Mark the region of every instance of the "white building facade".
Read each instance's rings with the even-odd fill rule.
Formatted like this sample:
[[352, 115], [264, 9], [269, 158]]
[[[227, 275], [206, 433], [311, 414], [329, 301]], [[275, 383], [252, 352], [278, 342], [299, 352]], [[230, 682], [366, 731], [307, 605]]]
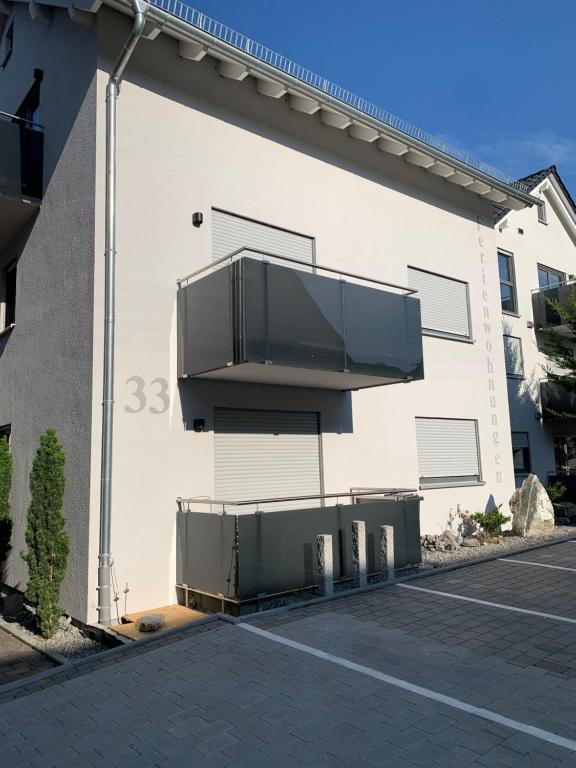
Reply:
[[541, 329], [552, 326], [565, 336], [568, 330], [557, 313], [547, 303], [547, 299], [555, 299], [564, 304], [573, 290], [576, 268], [576, 207], [556, 168], [552, 166], [523, 179], [539, 202], [531, 210], [519, 211], [499, 210], [496, 223], [502, 299], [503, 325], [516, 482], [520, 485], [529, 471], [537, 474], [543, 483], [547, 484], [551, 475], [574, 470], [576, 453], [576, 426], [572, 421], [555, 419], [548, 411], [571, 412], [574, 405], [567, 394], [559, 391], [557, 386], [547, 381], [546, 370], [551, 364], [544, 352], [547, 343]]
[[[234, 500], [331, 495], [357, 488], [413, 488], [421, 494], [420, 531], [437, 533], [456, 523], [459, 510], [473, 512], [507, 504], [515, 485], [505, 359], [501, 338], [500, 278], [494, 255], [499, 247], [514, 250], [509, 228], [497, 235], [493, 222], [493, 203], [516, 209], [510, 217], [536, 217], [535, 202], [524, 186], [437, 145], [408, 126], [400, 131], [389, 117], [311, 84], [307, 74], [265, 61], [255, 44], [222, 39], [204, 20], [184, 18], [151, 4], [146, 30], [129, 63], [118, 104], [118, 152], [115, 397], [111, 547], [119, 584], [129, 584], [131, 611], [174, 601], [177, 563], [176, 497]], [[0, 356], [0, 424], [11, 437], [16, 472], [12, 498], [16, 532], [6, 580], [21, 587], [27, 578], [20, 559], [28, 500], [27, 478], [39, 433], [54, 426], [68, 456], [66, 509], [72, 541], [70, 572], [64, 591], [64, 606], [82, 620], [96, 620], [99, 523], [104, 279], [105, 93], [109, 72], [130, 30], [129, 4], [63, 7], [15, 2], [4, 17], [2, 47], [8, 57], [0, 74], [0, 102], [4, 112], [22, 117], [27, 97], [35, 108], [23, 118], [44, 124], [44, 189], [41, 199], [11, 202], [22, 213], [22, 223], [6, 234], [2, 247], [3, 332]], [[178, 293], [190, 283], [209, 296], [208, 277], [243, 258], [283, 268], [286, 279], [272, 300], [266, 296], [266, 351], [251, 359], [247, 331], [226, 347], [234, 310], [216, 293], [200, 315], [194, 302], [186, 316], [178, 306]], [[272, 322], [288, 319], [301, 335], [275, 337]], [[212, 363], [202, 366], [182, 355], [187, 343]], [[241, 293], [243, 331], [255, 306]], [[345, 319], [328, 299], [331, 290], [344, 299]], [[329, 361], [345, 342], [347, 360], [339, 368]], [[422, 319], [415, 337], [411, 320], [418, 308]], [[181, 285], [176, 282], [225, 258]], [[316, 311], [304, 316], [310, 296]]]

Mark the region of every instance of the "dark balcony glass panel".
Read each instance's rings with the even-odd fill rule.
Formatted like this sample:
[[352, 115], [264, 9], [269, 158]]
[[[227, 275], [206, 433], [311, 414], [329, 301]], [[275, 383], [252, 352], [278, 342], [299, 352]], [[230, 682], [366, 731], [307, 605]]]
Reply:
[[232, 266], [226, 266], [216, 271], [208, 274], [198, 281], [190, 284], [183, 290], [178, 291], [178, 375], [197, 374], [221, 368], [235, 361], [232, 308]]
[[[396, 378], [420, 377], [422, 362], [421, 356], [415, 351], [419, 349], [413, 330], [418, 327], [417, 333], [421, 333], [419, 326], [420, 318], [410, 317], [410, 304], [403, 295], [388, 293], [384, 302], [382, 292], [352, 283], [344, 283], [344, 305], [346, 360], [346, 370], [377, 376]], [[415, 302], [413, 309], [418, 308]]]
[[19, 121], [13, 121], [7, 116], [0, 116], [0, 194], [14, 199], [31, 198], [40, 199], [42, 195], [43, 163], [43, 132], [39, 127]]
[[559, 302], [563, 306], [568, 306], [569, 302], [573, 300], [574, 294], [576, 290], [576, 282], [567, 283], [533, 292], [532, 296], [533, 316], [536, 328], [552, 327], [561, 330], [566, 326], [565, 322], [557, 310], [549, 304], [549, 300], [554, 300]]
[[561, 382], [547, 381], [540, 381], [540, 388], [542, 412], [544, 420], [554, 421], [560, 418], [559, 414], [566, 414], [570, 417], [576, 417], [576, 393], [569, 390]]
[[342, 283], [337, 280], [299, 270], [247, 258], [242, 260], [243, 268], [246, 334], [246, 359], [252, 362], [270, 362], [274, 364], [313, 368], [319, 370], [343, 371], [345, 367], [344, 334], [342, 307]]

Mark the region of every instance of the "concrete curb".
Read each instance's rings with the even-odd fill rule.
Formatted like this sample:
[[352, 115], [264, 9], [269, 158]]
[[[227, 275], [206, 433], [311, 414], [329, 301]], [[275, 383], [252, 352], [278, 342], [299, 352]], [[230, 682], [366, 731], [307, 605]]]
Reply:
[[214, 614], [185, 625], [173, 628], [159, 634], [121, 645], [76, 660], [64, 659], [59, 667], [28, 676], [16, 681], [0, 686], [0, 705], [4, 702], [41, 689], [52, 684], [56, 684], [72, 677], [83, 674], [116, 661], [133, 655], [137, 655], [156, 645], [160, 646], [167, 640], [177, 640], [179, 635], [184, 636], [188, 633], [193, 633], [196, 629], [220, 622], [223, 617], [219, 614]]
[[576, 528], [574, 534], [569, 537], [507, 551], [503, 553], [495, 553], [479, 558], [465, 560], [437, 568], [431, 568], [425, 571], [397, 577], [392, 581], [384, 581], [342, 591], [330, 597], [319, 597], [290, 605], [270, 609], [242, 617], [233, 617], [222, 614], [222, 619], [231, 623], [248, 622], [288, 612], [293, 610], [302, 609], [338, 600], [352, 596], [364, 594], [380, 589], [388, 588], [398, 584], [421, 579], [458, 570], [464, 568], [498, 560], [527, 552], [534, 551], [570, 541], [576, 539]]
[[42, 642], [31, 637], [25, 632], [14, 626], [0, 617], [0, 627], [9, 634], [15, 638], [31, 647], [38, 652], [46, 656], [59, 665], [66, 665], [69, 661], [67, 658], [54, 651], [44, 648]]

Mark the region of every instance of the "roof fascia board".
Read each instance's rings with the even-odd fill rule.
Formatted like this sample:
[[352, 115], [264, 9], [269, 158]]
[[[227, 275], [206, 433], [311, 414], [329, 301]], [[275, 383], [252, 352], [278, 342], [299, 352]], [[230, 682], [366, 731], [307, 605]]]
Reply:
[[550, 174], [547, 178], [542, 181], [534, 191], [541, 190], [543, 194], [552, 206], [566, 229], [571, 239], [576, 243], [576, 213], [568, 202], [561, 187], [553, 174]]

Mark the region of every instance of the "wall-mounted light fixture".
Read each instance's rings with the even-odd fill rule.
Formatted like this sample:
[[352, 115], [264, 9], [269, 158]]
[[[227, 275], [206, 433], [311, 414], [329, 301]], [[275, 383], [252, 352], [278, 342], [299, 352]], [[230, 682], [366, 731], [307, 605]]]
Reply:
[[202, 418], [196, 418], [198, 419], [193, 419], [193, 430], [198, 433], [206, 431], [205, 430], [205, 420]]
[[203, 221], [203, 213], [201, 212], [194, 212], [192, 216], [192, 222], [194, 227], [199, 227], [202, 225]]

